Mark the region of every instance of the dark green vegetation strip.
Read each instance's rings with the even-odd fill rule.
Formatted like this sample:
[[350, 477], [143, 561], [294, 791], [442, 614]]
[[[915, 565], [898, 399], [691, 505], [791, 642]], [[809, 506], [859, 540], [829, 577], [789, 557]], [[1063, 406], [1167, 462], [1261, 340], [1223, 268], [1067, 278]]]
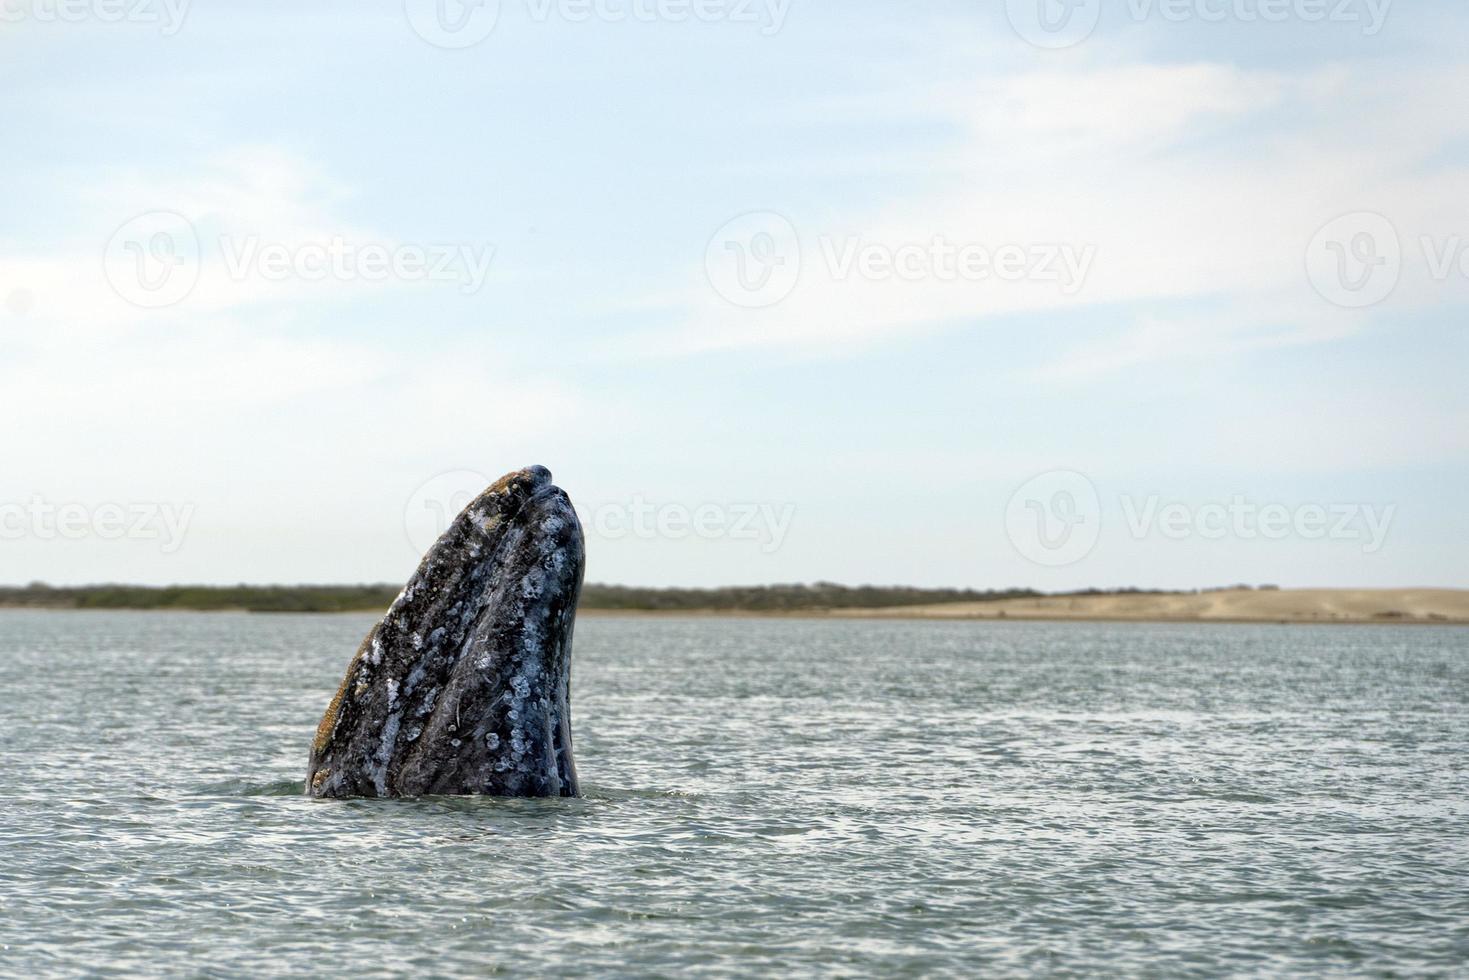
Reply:
[[[37, 583], [22, 588], [0, 587], [0, 606], [46, 608], [282, 612], [384, 611], [398, 593], [399, 587], [384, 585], [314, 586], [188, 586], [154, 587], [115, 585], [52, 587]], [[580, 606], [585, 609], [621, 611], [704, 611], [793, 612], [848, 608], [877, 608], [957, 602], [977, 602], [1042, 596], [1038, 591], [1026, 589], [994, 590], [925, 589], [905, 587], [849, 586], [826, 583], [707, 589], [655, 589], [589, 584], [584, 589]], [[1073, 595], [1119, 594], [1092, 590]], [[1149, 590], [1120, 590], [1135, 593]]]
[[152, 587], [119, 585], [55, 587], [34, 584], [23, 588], [0, 588], [0, 605], [57, 608], [92, 609], [187, 610], [203, 611], [242, 610], [261, 612], [331, 612], [384, 610], [397, 594], [399, 588], [379, 585], [333, 586], [241, 586], [227, 587], [195, 586]]

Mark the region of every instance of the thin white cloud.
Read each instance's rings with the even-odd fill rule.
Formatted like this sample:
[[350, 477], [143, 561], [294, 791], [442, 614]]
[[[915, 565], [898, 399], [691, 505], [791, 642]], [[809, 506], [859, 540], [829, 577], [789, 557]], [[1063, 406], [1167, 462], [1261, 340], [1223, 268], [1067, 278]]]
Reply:
[[[1469, 133], [1469, 121], [1446, 105], [1469, 101], [1469, 73], [1400, 67], [1366, 75], [1331, 66], [1290, 73], [1212, 63], [1056, 70], [979, 78], [964, 87], [945, 86], [912, 111], [926, 119], [944, 115], [966, 138], [925, 191], [864, 212], [788, 215], [801, 240], [799, 284], [778, 305], [752, 310], [730, 305], [708, 287], [702, 268], [689, 269], [687, 326], [634, 338], [630, 343], [647, 354], [781, 348], [825, 356], [901, 336], [1003, 316], [1103, 308], [1139, 316], [1125, 351], [1096, 362], [1120, 367], [1166, 349], [1143, 312], [1148, 303], [1206, 300], [1248, 310], [1233, 341], [1228, 327], [1207, 327], [1204, 347], [1230, 350], [1332, 339], [1359, 328], [1360, 315], [1327, 307], [1312, 291], [1303, 271], [1305, 248], [1321, 225], [1346, 211], [1369, 210], [1392, 214], [1408, 240], [1462, 196], [1462, 176], [1434, 158]], [[935, 243], [1093, 250], [1083, 286], [1068, 290], [1056, 282], [874, 278], [834, 270], [831, 252], [852, 241], [895, 249]], [[1443, 301], [1447, 293], [1410, 268], [1393, 300], [1400, 308]], [[1060, 353], [1054, 374], [1073, 373], [1080, 351]], [[1250, 339], [1264, 324], [1277, 324], [1272, 340]], [[1305, 321], [1336, 319], [1330, 327]]]
[[1270, 304], [1271, 319], [1264, 319], [1253, 309], [1232, 306], [1221, 312], [1166, 316], [1147, 314], [1133, 318], [1129, 325], [1098, 340], [1073, 346], [1032, 373], [1031, 378], [1044, 382], [1072, 382], [1089, 380], [1127, 369], [1151, 366], [1168, 361], [1206, 361], [1248, 353], [1329, 342], [1356, 334], [1365, 327], [1366, 314], [1337, 311], [1326, 312], [1310, 303], [1293, 307], [1288, 298]]
[[[558, 379], [521, 372], [505, 358], [477, 358], [464, 350], [332, 335], [304, 325], [330, 322], [339, 303], [395, 287], [393, 282], [266, 280], [257, 275], [233, 276], [210, 237], [237, 242], [251, 236], [292, 249], [342, 238], [394, 247], [392, 237], [342, 218], [348, 197], [339, 183], [310, 162], [276, 147], [237, 147], [200, 162], [187, 173], [127, 174], [85, 192], [90, 225], [67, 238], [68, 245], [49, 253], [12, 246], [0, 248], [0, 318], [11, 355], [0, 362], [0, 412], [22, 423], [8, 447], [14, 460], [37, 466], [83, 447], [56, 445], [46, 432], [61, 429], [93, 438], [122, 422], [137, 433], [191, 431], [289, 405], [302, 412], [347, 410], [353, 423], [426, 453], [451, 447], [467, 430], [480, 440], [523, 438], [572, 424], [584, 407], [579, 396]], [[185, 216], [206, 245], [196, 286], [179, 303], [160, 309], [136, 307], [110, 283], [103, 249], [116, 221], [160, 209]], [[283, 435], [262, 421], [258, 437], [264, 447]]]

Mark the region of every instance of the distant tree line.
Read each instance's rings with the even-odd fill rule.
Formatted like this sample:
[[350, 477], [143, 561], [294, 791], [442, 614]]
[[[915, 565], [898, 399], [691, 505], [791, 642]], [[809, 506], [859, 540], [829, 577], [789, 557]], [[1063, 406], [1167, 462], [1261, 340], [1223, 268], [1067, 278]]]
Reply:
[[[385, 610], [400, 591], [397, 586], [368, 584], [335, 586], [181, 586], [155, 587], [116, 585], [57, 587], [34, 583], [24, 587], [0, 587], [0, 606], [81, 609], [114, 609], [331, 613]], [[848, 608], [876, 608], [1040, 597], [1046, 594], [1032, 589], [981, 590], [963, 589], [927, 589], [897, 586], [849, 586], [821, 583], [699, 589], [658, 589], [589, 584], [584, 587], [580, 607], [593, 610], [638, 611], [798, 612]], [[1089, 590], [1068, 595], [1140, 594], [1159, 590]]]
[[0, 606], [18, 606], [84, 609], [188, 610], [195, 611], [245, 610], [255, 612], [342, 612], [386, 609], [400, 589], [384, 585], [322, 586], [180, 586], [158, 587], [111, 585], [72, 587], [51, 587], [38, 582], [23, 588], [0, 587]]
[[897, 586], [889, 587], [867, 585], [854, 587], [824, 582], [800, 584], [702, 589], [658, 589], [588, 584], [584, 590], [582, 603], [590, 608], [609, 610], [647, 611], [747, 611], [780, 612], [849, 608], [876, 608], [960, 602], [976, 602], [1040, 596], [1039, 592], [1027, 589], [990, 590], [930, 589]]

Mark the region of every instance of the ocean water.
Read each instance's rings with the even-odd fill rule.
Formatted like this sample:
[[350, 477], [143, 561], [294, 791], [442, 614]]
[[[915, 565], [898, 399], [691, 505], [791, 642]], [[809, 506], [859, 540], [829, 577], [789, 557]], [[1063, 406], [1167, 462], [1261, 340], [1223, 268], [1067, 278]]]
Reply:
[[1465, 973], [1469, 950], [1469, 629], [1451, 628], [776, 621], [744, 619], [582, 619], [577, 628], [572, 695], [583, 800], [313, 801], [299, 794], [314, 724], [372, 618], [0, 611], [0, 975], [383, 974], [885, 976], [1084, 974]]

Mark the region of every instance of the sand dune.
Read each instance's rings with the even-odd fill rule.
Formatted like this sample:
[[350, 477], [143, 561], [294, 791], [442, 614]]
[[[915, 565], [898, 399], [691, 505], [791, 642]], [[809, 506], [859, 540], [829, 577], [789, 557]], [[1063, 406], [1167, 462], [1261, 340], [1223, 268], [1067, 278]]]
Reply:
[[1379, 589], [1231, 590], [1192, 594], [1047, 597], [976, 603], [962, 603], [870, 609], [834, 610], [830, 615], [857, 618], [1025, 619], [1046, 620], [1199, 621], [1387, 623], [1469, 623], [1469, 590], [1427, 589]]

